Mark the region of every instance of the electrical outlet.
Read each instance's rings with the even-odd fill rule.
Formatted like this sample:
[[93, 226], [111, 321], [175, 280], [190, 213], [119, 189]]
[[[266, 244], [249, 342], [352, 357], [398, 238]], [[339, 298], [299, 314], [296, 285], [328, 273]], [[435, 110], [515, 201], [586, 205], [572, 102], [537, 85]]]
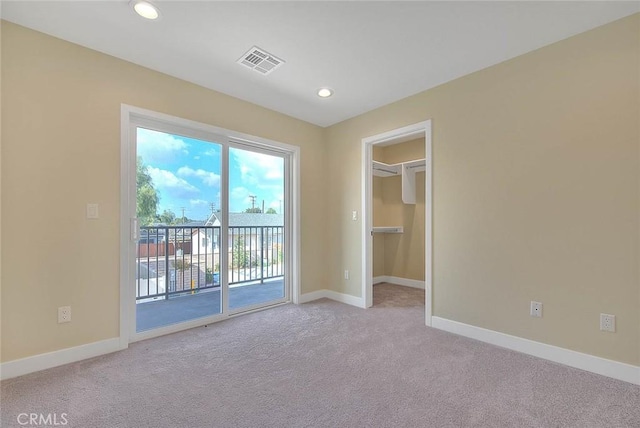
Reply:
[[69, 306], [58, 307], [58, 323], [66, 323], [71, 322], [71, 307]]
[[615, 332], [616, 329], [615, 324], [615, 315], [613, 315], [601, 313], [600, 316], [600, 330], [603, 331], [611, 332]]
[[350, 275], [349, 270], [345, 270], [344, 273], [344, 279], [347, 280], [349, 279]]
[[531, 301], [530, 311], [530, 315], [533, 317], [542, 317], [543, 305], [543, 304], [539, 302]]

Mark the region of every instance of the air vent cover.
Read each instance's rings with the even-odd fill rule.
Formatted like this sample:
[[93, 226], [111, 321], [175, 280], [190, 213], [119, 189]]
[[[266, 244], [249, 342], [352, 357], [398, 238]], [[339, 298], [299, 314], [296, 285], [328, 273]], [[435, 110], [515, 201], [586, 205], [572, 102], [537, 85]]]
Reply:
[[266, 75], [270, 73], [283, 64], [284, 61], [265, 51], [255, 46], [254, 46], [241, 57], [237, 62], [261, 74]]

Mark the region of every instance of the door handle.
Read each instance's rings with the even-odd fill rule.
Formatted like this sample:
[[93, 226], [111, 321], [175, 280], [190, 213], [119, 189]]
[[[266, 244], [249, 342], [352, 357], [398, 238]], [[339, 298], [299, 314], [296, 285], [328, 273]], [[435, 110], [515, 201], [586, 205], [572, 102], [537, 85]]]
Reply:
[[137, 218], [131, 218], [131, 239], [135, 241], [139, 240], [140, 234], [140, 230], [139, 223]]

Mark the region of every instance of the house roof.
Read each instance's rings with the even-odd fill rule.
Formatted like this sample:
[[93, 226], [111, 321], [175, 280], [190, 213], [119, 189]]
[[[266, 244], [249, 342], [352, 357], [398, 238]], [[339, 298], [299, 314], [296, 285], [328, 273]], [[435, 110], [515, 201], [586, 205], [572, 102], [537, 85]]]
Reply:
[[[246, 227], [265, 226], [269, 227], [284, 226], [284, 219], [283, 214], [246, 213], [229, 213], [229, 226], [236, 227]], [[212, 213], [205, 223], [206, 226], [220, 226], [221, 222], [220, 219], [221, 212], [215, 212], [217, 213]]]

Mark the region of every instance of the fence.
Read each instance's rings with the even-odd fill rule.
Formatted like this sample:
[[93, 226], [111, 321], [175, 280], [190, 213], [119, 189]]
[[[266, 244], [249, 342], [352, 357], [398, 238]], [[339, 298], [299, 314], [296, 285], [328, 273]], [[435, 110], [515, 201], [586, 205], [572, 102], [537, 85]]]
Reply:
[[[212, 289], [220, 286], [220, 226], [183, 227], [179, 226], [164, 226], [162, 227], [142, 227], [137, 250], [136, 271], [136, 300], [161, 297], [167, 299], [172, 296]], [[260, 281], [283, 276], [283, 248], [284, 230], [283, 226], [232, 226], [228, 228], [228, 265], [227, 270], [229, 285]]]

